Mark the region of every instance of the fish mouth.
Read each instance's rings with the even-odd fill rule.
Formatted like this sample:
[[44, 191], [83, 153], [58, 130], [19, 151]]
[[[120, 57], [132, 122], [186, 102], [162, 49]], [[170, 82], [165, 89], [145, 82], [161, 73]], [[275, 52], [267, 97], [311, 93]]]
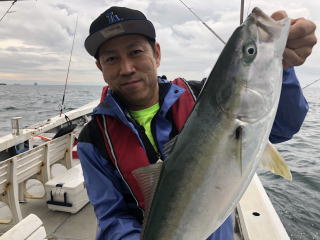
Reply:
[[279, 98], [282, 80], [282, 56], [286, 43], [290, 25], [290, 20], [287, 18], [280, 21], [276, 21], [262, 12], [259, 8], [254, 8], [251, 14], [241, 26], [237, 29], [227, 43], [228, 49], [223, 53], [225, 58], [223, 63], [218, 67], [228, 67], [225, 63], [230, 64], [229, 71], [221, 73], [224, 80], [220, 82], [219, 89], [215, 96], [215, 100], [221, 111], [224, 112], [227, 118], [237, 119], [241, 121], [250, 123], [258, 121], [273, 113]]
[[[244, 122], [252, 123], [264, 118], [270, 111], [276, 103], [278, 94], [278, 89], [281, 88], [281, 81], [276, 80], [281, 78], [270, 76], [266, 69], [273, 69], [275, 75], [280, 74], [280, 69], [282, 65], [279, 60], [280, 67], [277, 59], [282, 59], [282, 55], [285, 47], [290, 25], [290, 19], [286, 18], [280, 21], [276, 21], [264, 13], [263, 11], [256, 7], [247, 19], [243, 24], [244, 29], [243, 31], [246, 36], [251, 35], [252, 37], [247, 37], [247, 41], [252, 41], [252, 38], [256, 43], [256, 47], [257, 54], [252, 62], [254, 62], [254, 67], [250, 68], [241, 75], [236, 77], [237, 87], [235, 87], [233, 93], [226, 89], [221, 94], [222, 99], [218, 100], [221, 109], [229, 116]], [[223, 103], [222, 98], [235, 94], [235, 98], [227, 103]], [[251, 64], [250, 62], [247, 66]]]
[[[290, 20], [289, 18], [285, 18], [279, 21], [277, 21], [273, 19], [267, 15], [260, 9], [256, 6], [252, 11], [250, 15], [247, 19], [243, 24], [250, 24], [254, 23], [257, 27], [258, 31], [258, 37], [259, 41], [264, 42], [268, 42], [273, 41], [276, 39], [281, 39], [285, 38], [288, 34], [289, 29], [290, 25]], [[285, 45], [280, 48], [284, 49]], [[279, 41], [282, 42], [284, 41]]]

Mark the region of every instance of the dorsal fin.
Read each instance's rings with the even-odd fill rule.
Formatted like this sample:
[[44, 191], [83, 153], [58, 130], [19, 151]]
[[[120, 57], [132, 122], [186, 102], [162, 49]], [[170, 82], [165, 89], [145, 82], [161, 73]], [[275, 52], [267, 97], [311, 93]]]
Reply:
[[148, 165], [148, 166], [136, 169], [132, 172], [133, 175], [137, 181], [140, 188], [144, 197], [145, 203], [145, 220], [149, 211], [151, 204], [157, 185], [160, 175], [162, 169], [163, 161], [159, 159], [156, 163]]
[[284, 178], [291, 181], [292, 179], [292, 175], [288, 166], [275, 147], [269, 142], [268, 143], [263, 154], [259, 167], [263, 168], [283, 177]]

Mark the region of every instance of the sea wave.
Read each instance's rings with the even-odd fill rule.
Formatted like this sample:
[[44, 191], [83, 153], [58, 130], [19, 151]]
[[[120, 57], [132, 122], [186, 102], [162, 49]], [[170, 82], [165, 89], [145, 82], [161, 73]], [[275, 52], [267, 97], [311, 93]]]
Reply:
[[[287, 142], [275, 145], [292, 170], [294, 180], [290, 182], [269, 172], [262, 170], [258, 171], [260, 177], [274, 206], [292, 240], [320, 240], [320, 235], [319, 231], [320, 227], [320, 169], [319, 165], [320, 159], [320, 99], [318, 96], [319, 89], [309, 88], [304, 91], [305, 95], [308, 100], [310, 108], [300, 132]], [[49, 118], [58, 114], [62, 96], [63, 86], [43, 86], [39, 85], [35, 88], [32, 86], [11, 86], [7, 85], [5, 93], [6, 97], [0, 95], [1, 100], [0, 104], [0, 136], [10, 133], [10, 117], [16, 117], [18, 113], [22, 118], [22, 126], [29, 126]], [[73, 86], [68, 88], [66, 98], [65, 111], [69, 111], [86, 104], [91, 101], [99, 98], [102, 87], [90, 86]]]

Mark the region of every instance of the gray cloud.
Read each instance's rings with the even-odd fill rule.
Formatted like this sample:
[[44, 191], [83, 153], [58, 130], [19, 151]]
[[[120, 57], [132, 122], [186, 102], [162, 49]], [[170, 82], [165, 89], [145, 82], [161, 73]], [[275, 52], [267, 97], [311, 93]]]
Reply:
[[[70, 77], [71, 81], [101, 82], [101, 75], [96, 68], [93, 58], [86, 53], [83, 44], [88, 34], [88, 30], [91, 22], [108, 7], [112, 5], [125, 6], [141, 10], [153, 21], [157, 31], [157, 40], [161, 43], [162, 55], [162, 61], [159, 70], [159, 74], [165, 74], [172, 78], [180, 76], [192, 79], [200, 79], [211, 70], [223, 46], [179, 1], [157, 0], [96, 0], [92, 1], [80, 0], [63, 1], [59, 0], [18, 1], [12, 9], [14, 13], [8, 14], [0, 24], [0, 82], [9, 75], [12, 79], [16, 76], [17, 80], [36, 78], [40, 76], [44, 79], [63, 81], [70, 53], [76, 18], [78, 15], [78, 26], [71, 66], [71, 72]], [[239, 23], [239, 1], [184, 0], [188, 5], [210, 26], [226, 41]], [[248, 1], [245, 10], [245, 14], [255, 6], [259, 6], [269, 14], [279, 9], [286, 9], [289, 15], [295, 18], [303, 16], [311, 19], [320, 25], [320, 17], [318, 11], [320, 4], [316, 1], [296, 1], [282, 0], [271, 2], [266, 2], [262, 0], [256, 0], [249, 6]], [[297, 68], [297, 72], [301, 81], [309, 81], [320, 73], [317, 66], [320, 60], [320, 47], [316, 46], [313, 54], [302, 67]], [[0, 16], [12, 3], [0, 1]]]
[[68, 14], [68, 15], [72, 15], [78, 12], [69, 6], [65, 4], [60, 3], [58, 4], [53, 4], [52, 6], [56, 7], [60, 9], [66, 10]]

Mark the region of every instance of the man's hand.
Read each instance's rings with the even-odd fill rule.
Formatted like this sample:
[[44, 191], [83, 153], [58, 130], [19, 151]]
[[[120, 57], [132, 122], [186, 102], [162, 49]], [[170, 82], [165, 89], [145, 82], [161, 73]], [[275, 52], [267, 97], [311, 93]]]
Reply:
[[[286, 68], [293, 66], [298, 66], [303, 64], [308, 56], [311, 54], [313, 46], [316, 44], [317, 40], [315, 33], [316, 25], [311, 21], [303, 18], [291, 19], [291, 25], [287, 42], [285, 50], [283, 56], [283, 67]], [[270, 16], [277, 21], [287, 17], [286, 11], [277, 11]]]

